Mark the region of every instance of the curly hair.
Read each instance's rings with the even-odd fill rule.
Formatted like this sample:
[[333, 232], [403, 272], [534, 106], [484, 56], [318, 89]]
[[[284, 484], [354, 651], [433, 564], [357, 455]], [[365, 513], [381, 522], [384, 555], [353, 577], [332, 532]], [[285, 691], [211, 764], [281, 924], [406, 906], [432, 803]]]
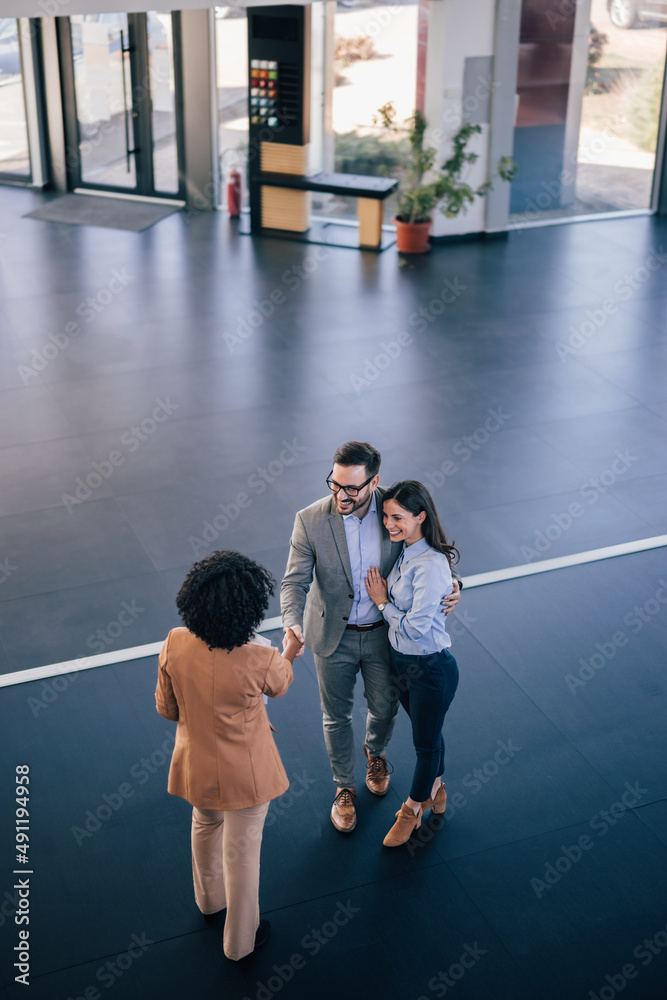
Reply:
[[231, 650], [248, 642], [261, 622], [275, 588], [275, 580], [267, 570], [235, 550], [220, 550], [212, 553], [194, 565], [189, 572], [176, 598], [177, 607], [186, 628], [213, 648]]

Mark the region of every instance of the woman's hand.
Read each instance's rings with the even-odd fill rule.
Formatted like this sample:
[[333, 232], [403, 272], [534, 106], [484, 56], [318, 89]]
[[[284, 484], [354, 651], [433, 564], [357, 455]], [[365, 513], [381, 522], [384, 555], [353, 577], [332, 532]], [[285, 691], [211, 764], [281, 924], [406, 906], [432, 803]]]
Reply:
[[378, 567], [371, 567], [366, 576], [365, 581], [368, 593], [372, 601], [377, 605], [388, 600], [387, 582], [381, 575]]
[[305, 643], [303, 633], [301, 627], [296, 625], [284, 629], [283, 651], [288, 638], [296, 638], [299, 645], [299, 648], [296, 654], [297, 657], [303, 655], [305, 648]]
[[303, 654], [305, 647], [303, 643], [291, 628], [287, 628], [284, 632], [283, 647], [283, 656], [292, 662], [297, 657]]

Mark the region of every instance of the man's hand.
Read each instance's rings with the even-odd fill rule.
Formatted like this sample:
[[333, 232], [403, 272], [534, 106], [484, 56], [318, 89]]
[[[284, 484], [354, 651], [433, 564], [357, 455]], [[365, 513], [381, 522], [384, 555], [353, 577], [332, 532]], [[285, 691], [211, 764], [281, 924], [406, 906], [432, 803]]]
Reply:
[[458, 603], [460, 599], [460, 590], [458, 581], [454, 580], [453, 583], [453, 591], [448, 595], [443, 596], [441, 601], [442, 611], [445, 615], [449, 615]]
[[296, 658], [304, 654], [305, 646], [303, 633], [301, 627], [297, 625], [294, 625], [288, 628], [284, 628], [284, 634], [283, 651], [291, 633], [298, 642], [299, 646], [298, 650], [295, 655]]

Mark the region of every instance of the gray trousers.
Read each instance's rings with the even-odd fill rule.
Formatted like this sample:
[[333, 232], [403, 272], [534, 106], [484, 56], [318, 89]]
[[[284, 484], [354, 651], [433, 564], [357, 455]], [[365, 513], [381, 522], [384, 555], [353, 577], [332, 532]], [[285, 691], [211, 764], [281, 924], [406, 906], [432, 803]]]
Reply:
[[361, 670], [364, 686], [364, 695], [368, 706], [365, 743], [372, 756], [381, 756], [390, 740], [399, 706], [398, 692], [391, 676], [386, 626], [366, 632], [346, 630], [336, 651], [329, 657], [314, 656], [317, 672], [323, 716], [324, 737], [331, 764], [335, 784], [339, 787], [355, 787], [355, 753], [352, 720], [354, 689], [357, 675]]

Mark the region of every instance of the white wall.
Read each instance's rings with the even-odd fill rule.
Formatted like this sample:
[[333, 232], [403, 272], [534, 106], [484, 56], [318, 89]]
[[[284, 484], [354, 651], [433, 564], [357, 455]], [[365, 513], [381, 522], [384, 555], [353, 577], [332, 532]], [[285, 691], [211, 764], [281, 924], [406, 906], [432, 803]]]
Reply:
[[[495, 32], [496, 0], [441, 0], [430, 5], [426, 81], [425, 113], [429, 126], [429, 136], [438, 150], [437, 162], [441, 163], [450, 155], [452, 137], [463, 123], [465, 111], [462, 106], [465, 60], [472, 57], [493, 56]], [[435, 216], [432, 231], [434, 236], [479, 232], [485, 229], [485, 199], [478, 199], [466, 214], [450, 220], [440, 213]], [[479, 160], [465, 173], [465, 181], [475, 188], [486, 180], [488, 171], [489, 124], [484, 124], [480, 136], [474, 136], [469, 145], [469, 151], [479, 154]], [[492, 83], [489, 79], [489, 92]]]
[[212, 12], [208, 9], [184, 10], [181, 17], [184, 152], [185, 156], [185, 184], [188, 207], [199, 211], [213, 209], [217, 202], [217, 191], [216, 120], [215, 95], [212, 86], [215, 76]]

